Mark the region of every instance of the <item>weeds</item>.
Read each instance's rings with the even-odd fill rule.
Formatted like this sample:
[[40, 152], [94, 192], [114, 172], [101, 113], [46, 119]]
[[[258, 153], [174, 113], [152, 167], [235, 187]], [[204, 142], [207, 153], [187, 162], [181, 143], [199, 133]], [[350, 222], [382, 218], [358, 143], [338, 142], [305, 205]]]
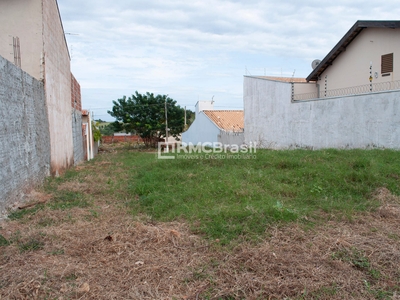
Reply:
[[[0, 228], [0, 262], [6, 272], [0, 272], [0, 297], [54, 299], [62, 297], [108, 299], [117, 298], [164, 299], [361, 299], [366, 298], [387, 299], [399, 293], [398, 215], [394, 204], [392, 214], [383, 214], [379, 205], [399, 201], [400, 160], [398, 152], [386, 150], [348, 151], [333, 150], [307, 151], [303, 150], [281, 151], [257, 150], [256, 159], [243, 161], [235, 159], [193, 159], [157, 160], [153, 153], [139, 152], [126, 148], [105, 154], [56, 178], [48, 179], [43, 189], [52, 196], [45, 204], [12, 213], [10, 221]], [[382, 187], [384, 191], [377, 198], [373, 192]]]
[[34, 251], [42, 249], [44, 247], [44, 243], [37, 238], [31, 237], [33, 238], [29, 238], [28, 242], [20, 243], [18, 246], [20, 250], [20, 252], [30, 251]]
[[10, 244], [10, 243], [4, 236], [0, 234], [0, 247], [2, 246], [6, 246]]
[[35, 215], [39, 210], [43, 209], [44, 205], [42, 204], [41, 204], [34, 206], [35, 207], [20, 210], [16, 210], [12, 212], [8, 215], [8, 218], [11, 220], [19, 220], [29, 216]]
[[186, 160], [181, 159], [171, 160], [155, 160], [153, 155], [134, 156], [137, 160], [135, 171], [130, 177], [134, 183], [128, 187], [132, 199], [127, 204], [133, 214], [142, 213], [150, 215], [156, 220], [165, 221], [183, 218], [191, 222], [199, 221], [203, 224], [198, 229], [212, 238], [220, 237], [226, 243], [238, 236], [256, 236], [262, 234], [267, 226], [275, 222], [288, 222], [300, 219], [304, 216], [314, 215], [318, 211], [351, 217], [353, 212], [373, 209], [378, 204], [370, 199], [371, 192], [378, 187], [385, 185], [389, 187], [396, 193], [400, 192], [395, 177], [389, 174], [400, 174], [400, 164], [393, 163], [399, 160], [397, 152], [386, 150], [373, 150], [369, 151], [353, 150], [340, 151], [327, 149], [318, 151], [295, 150], [289, 151], [278, 151], [258, 150], [256, 159], [243, 161], [230, 159]]
[[89, 202], [84, 194], [79, 192], [69, 191], [60, 191], [54, 196], [53, 200], [48, 206], [52, 209], [58, 209], [62, 210], [69, 209], [75, 207], [85, 208], [89, 206], [90, 206]]
[[370, 268], [370, 264], [368, 258], [360, 251], [355, 248], [353, 248], [349, 250], [345, 248], [337, 251], [332, 254], [332, 258], [340, 260], [347, 262], [351, 262], [352, 266], [361, 270], [369, 270]]

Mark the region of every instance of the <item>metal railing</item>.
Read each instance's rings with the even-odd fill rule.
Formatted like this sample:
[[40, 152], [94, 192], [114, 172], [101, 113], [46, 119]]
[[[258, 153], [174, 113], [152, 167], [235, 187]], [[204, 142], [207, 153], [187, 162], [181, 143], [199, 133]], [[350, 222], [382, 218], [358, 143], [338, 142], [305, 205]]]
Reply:
[[292, 101], [298, 101], [316, 99], [321, 99], [331, 97], [336, 97], [345, 96], [366, 94], [374, 92], [388, 91], [395, 90], [400, 90], [400, 81], [388, 81], [390, 82], [373, 83], [359, 86], [330, 90], [320, 90], [319, 94], [318, 96], [318, 92], [307, 93], [301, 94], [294, 94]]

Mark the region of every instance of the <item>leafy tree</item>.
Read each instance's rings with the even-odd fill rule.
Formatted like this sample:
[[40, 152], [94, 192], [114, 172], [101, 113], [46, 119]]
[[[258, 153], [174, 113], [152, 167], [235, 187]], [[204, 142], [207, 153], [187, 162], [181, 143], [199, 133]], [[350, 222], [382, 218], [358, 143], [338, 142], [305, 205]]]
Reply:
[[184, 131], [188, 130], [188, 129], [192, 123], [193, 123], [195, 118], [195, 114], [194, 112], [190, 110], [186, 110], [186, 125], [184, 129]]
[[96, 124], [93, 120], [92, 123], [92, 128], [93, 138], [95, 142], [99, 141], [100, 140], [102, 135], [101, 134], [99, 127], [99, 122], [96, 122]]
[[136, 131], [142, 138], [159, 138], [165, 135], [165, 102], [167, 109], [168, 135], [175, 137], [183, 131], [184, 127], [184, 109], [177, 105], [175, 100], [168, 97], [168, 95], [154, 95], [153, 93], [139, 94], [136, 90], [135, 94], [128, 98], [124, 96], [116, 101], [113, 101], [113, 106], [112, 111], [108, 111], [108, 113], [122, 123], [122, 127], [128, 132]]
[[107, 124], [108, 125], [100, 126], [100, 131], [102, 135], [106, 136], [110, 136], [114, 134], [115, 132], [119, 132], [123, 130], [122, 124], [117, 121], [115, 121], [115, 122]]

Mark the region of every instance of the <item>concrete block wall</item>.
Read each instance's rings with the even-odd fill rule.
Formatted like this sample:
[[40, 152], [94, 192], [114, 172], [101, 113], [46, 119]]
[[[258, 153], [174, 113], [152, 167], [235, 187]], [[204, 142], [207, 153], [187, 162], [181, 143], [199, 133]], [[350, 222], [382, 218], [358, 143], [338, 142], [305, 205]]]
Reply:
[[72, 73], [71, 76], [71, 107], [75, 109], [75, 110], [82, 111], [81, 94], [81, 90], [80, 85]]
[[6, 208], [22, 198], [24, 194], [37, 185], [41, 184], [45, 177], [50, 174], [50, 148], [49, 127], [43, 83], [35, 79], [7, 60], [0, 56], [0, 219], [6, 212]]
[[82, 128], [82, 114], [81, 95], [81, 91], [80, 86], [78, 82], [75, 77], [71, 73], [71, 96], [72, 118], [72, 127], [73, 143], [74, 161], [74, 165], [76, 165], [83, 161], [85, 156], [84, 151], [83, 137]]
[[83, 161], [85, 156], [84, 151], [83, 139], [82, 130], [82, 112], [75, 109], [72, 109], [72, 129], [73, 135], [74, 157], [74, 165], [77, 165]]
[[102, 136], [101, 138], [101, 142], [104, 144], [109, 144], [122, 142], [135, 143], [142, 143], [143, 141], [140, 136], [136, 135], [132, 135], [128, 136]]

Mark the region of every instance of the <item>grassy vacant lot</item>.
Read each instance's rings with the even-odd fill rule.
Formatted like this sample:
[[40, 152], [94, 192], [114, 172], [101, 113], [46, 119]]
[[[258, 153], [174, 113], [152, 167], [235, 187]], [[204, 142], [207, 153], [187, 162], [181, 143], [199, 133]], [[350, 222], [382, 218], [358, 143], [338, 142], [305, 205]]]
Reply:
[[257, 151], [255, 159], [191, 159], [157, 160], [155, 154], [124, 147], [109, 147], [94, 160], [76, 167], [58, 178], [50, 178], [44, 186], [31, 195], [33, 206], [14, 211], [0, 225], [0, 299], [288, 299], [400, 299], [400, 152], [385, 150]]

